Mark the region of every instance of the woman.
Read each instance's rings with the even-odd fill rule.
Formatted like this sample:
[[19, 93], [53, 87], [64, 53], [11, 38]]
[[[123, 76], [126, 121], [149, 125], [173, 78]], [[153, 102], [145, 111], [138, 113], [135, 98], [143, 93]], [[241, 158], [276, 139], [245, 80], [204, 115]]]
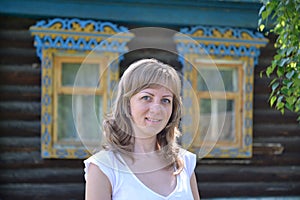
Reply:
[[194, 171], [196, 163], [196, 155], [182, 149], [177, 145], [176, 140], [180, 133], [177, 129], [181, 115], [181, 104], [180, 94], [181, 86], [180, 79], [177, 73], [173, 68], [154, 59], [144, 59], [131, 64], [124, 73], [120, 81], [117, 95], [112, 114], [105, 120], [103, 125], [106, 144], [103, 150], [84, 161], [85, 165], [86, 191], [86, 200], [124, 200], [147, 199], [151, 200], [170, 199], [200, 199], [197, 187], [197, 183]]

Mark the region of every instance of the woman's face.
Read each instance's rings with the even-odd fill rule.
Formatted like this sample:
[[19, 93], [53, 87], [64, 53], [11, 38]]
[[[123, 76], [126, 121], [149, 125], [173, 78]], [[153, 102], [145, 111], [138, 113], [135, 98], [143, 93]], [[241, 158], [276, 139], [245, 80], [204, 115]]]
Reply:
[[146, 138], [156, 136], [160, 131], [164, 129], [168, 122], [172, 113], [173, 101], [173, 95], [170, 90], [160, 85], [154, 85], [150, 87], [140, 91], [136, 94], [131, 97], [130, 102], [130, 108], [131, 114], [133, 121], [133, 125], [135, 137]]

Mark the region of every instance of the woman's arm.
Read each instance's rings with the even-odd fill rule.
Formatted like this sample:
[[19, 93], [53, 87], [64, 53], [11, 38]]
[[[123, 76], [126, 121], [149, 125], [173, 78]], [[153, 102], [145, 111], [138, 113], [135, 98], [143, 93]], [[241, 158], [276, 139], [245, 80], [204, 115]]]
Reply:
[[112, 189], [111, 184], [108, 178], [100, 169], [98, 169], [100, 168], [92, 163], [89, 165], [88, 172], [86, 182], [85, 196], [85, 200], [111, 200], [112, 193]]
[[191, 177], [190, 183], [192, 192], [194, 199], [195, 200], [200, 200], [199, 192], [198, 189], [196, 177], [194, 172]]

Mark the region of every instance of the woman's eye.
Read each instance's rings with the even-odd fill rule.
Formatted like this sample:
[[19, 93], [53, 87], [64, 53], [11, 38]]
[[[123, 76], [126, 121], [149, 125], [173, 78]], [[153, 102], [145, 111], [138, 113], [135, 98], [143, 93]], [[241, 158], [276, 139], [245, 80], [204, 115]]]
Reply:
[[170, 104], [171, 102], [171, 100], [169, 99], [162, 99], [162, 102], [165, 104]]
[[140, 98], [143, 100], [148, 101], [152, 98], [149, 96], [144, 96]]

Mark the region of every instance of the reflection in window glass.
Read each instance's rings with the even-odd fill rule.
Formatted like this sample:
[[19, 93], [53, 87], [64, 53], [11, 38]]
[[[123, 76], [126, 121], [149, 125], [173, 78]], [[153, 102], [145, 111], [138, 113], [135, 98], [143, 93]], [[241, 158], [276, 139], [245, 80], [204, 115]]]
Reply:
[[200, 68], [199, 71], [199, 76], [197, 80], [197, 84], [198, 90], [203, 91], [222, 91], [224, 87], [226, 92], [227, 91], [235, 92], [238, 90], [237, 83], [237, 70], [233, 68], [218, 68], [218, 71], [212, 68]]
[[[95, 87], [96, 84], [99, 78], [99, 64], [87, 64], [85, 63], [83, 68], [80, 70], [84, 69], [85, 70], [81, 71], [82, 75], [81, 77], [86, 77], [84, 78], [86, 79], [77, 81], [78, 82], [79, 82], [82, 87]], [[77, 73], [81, 66], [81, 63], [62, 63], [62, 86], [73, 86], [74, 84]]]
[[[58, 95], [58, 105], [57, 128], [57, 137], [58, 141], [79, 141], [79, 137], [76, 130], [72, 110], [72, 95]], [[92, 118], [91, 114], [90, 109], [82, 105], [90, 106], [94, 109], [95, 113], [98, 118], [98, 123], [102, 122], [103, 111], [101, 106], [102, 104], [102, 96], [84, 95], [80, 95], [81, 99], [83, 103], [74, 106], [80, 106], [80, 108], [75, 108], [81, 112], [80, 117], [85, 118], [84, 122], [88, 121], [89, 118]], [[78, 118], [77, 128], [81, 129], [80, 125], [81, 126], [85, 126], [83, 130], [88, 130], [86, 139], [90, 140], [97, 139], [99, 134], [96, 128], [89, 125], [85, 123], [79, 123], [83, 121]], [[91, 98], [95, 98], [94, 103], [95, 101], [95, 106], [91, 105], [86, 105], [85, 102], [90, 103], [93, 99]], [[82, 134], [81, 137], [85, 137]]]
[[[235, 132], [234, 119], [235, 121], [234, 114], [234, 100], [212, 99], [200, 99], [200, 131], [202, 140], [208, 133], [211, 140], [215, 140], [217, 138], [222, 141], [235, 141]], [[221, 125], [224, 120], [224, 126]], [[221, 133], [221, 135], [218, 134]]]

